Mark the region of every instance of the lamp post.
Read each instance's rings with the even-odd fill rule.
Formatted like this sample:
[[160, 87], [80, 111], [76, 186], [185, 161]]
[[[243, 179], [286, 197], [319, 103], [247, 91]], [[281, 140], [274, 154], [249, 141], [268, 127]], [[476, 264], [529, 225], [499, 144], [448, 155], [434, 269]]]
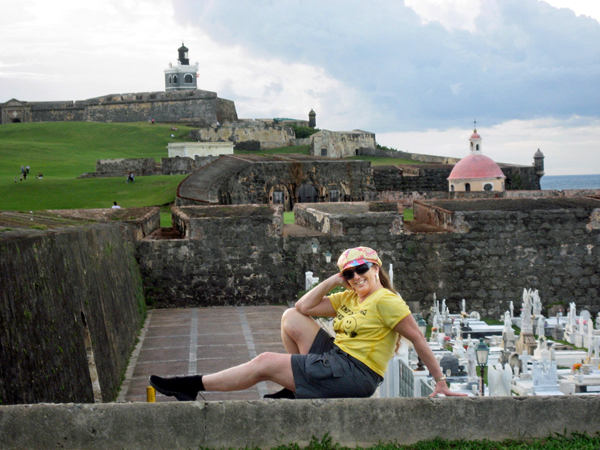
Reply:
[[[424, 337], [425, 337], [427, 328], [427, 324], [423, 318], [422, 317], [418, 320], [417, 324]], [[417, 371], [424, 371], [425, 369], [424, 365], [420, 357], [417, 352], [418, 361], [417, 366]]]
[[318, 251], [318, 247], [317, 243], [313, 243], [311, 246], [312, 252], [314, 254], [316, 254]]
[[475, 350], [476, 354], [477, 363], [480, 367], [481, 385], [481, 396], [485, 396], [484, 380], [485, 372], [485, 368], [487, 364], [489, 353], [489, 347], [485, 343], [483, 338], [480, 338], [480, 341]]
[[332, 254], [330, 252], [326, 252], [325, 255], [326, 262], [329, 263], [331, 262]]

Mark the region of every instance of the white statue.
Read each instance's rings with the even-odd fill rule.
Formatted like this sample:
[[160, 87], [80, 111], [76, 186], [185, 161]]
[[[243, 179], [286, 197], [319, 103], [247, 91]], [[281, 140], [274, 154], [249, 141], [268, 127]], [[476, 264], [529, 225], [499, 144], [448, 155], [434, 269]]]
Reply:
[[467, 349], [467, 355], [468, 367], [467, 374], [469, 380], [478, 379], [476, 369], [477, 364], [476, 357], [475, 345], [471, 342]]
[[531, 295], [532, 300], [533, 314], [534, 317], [539, 317], [541, 314], [542, 309], [542, 305], [538, 290], [535, 290]]
[[506, 311], [504, 315], [504, 331], [505, 333], [509, 331], [512, 327], [511, 315], [509, 311]]
[[545, 320], [543, 317], [539, 317], [537, 325], [537, 334], [540, 338], [541, 337], [545, 336]]
[[596, 322], [595, 320], [596, 324], [596, 329], [600, 329], [600, 311], [597, 315]]
[[533, 332], [531, 313], [531, 298], [530, 293], [524, 288], [523, 295], [523, 300], [521, 318], [521, 328], [522, 332], [526, 332], [531, 333]]
[[490, 396], [511, 396], [512, 372], [510, 367], [508, 364], [503, 368], [501, 363], [497, 363], [496, 367], [492, 366], [489, 367], [488, 376], [488, 380]]
[[510, 317], [511, 319], [514, 318], [514, 306], [513, 301], [510, 301], [509, 307], [510, 313]]
[[[466, 303], [465, 299], [462, 299], [461, 306], [461, 313], [465, 313], [466, 315]], [[600, 313], [599, 315], [599, 321], [600, 319]]]

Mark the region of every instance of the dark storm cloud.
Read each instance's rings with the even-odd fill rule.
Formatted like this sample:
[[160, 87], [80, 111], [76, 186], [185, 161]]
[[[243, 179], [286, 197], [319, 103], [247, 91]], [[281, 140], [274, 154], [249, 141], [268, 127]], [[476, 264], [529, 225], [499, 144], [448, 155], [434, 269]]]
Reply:
[[491, 2], [493, 8], [486, 9], [486, 3], [482, 3], [482, 11], [475, 21], [476, 31], [450, 30], [435, 22], [423, 25], [414, 11], [398, 1], [322, 1], [256, 0], [249, 2], [226, 0], [199, 2], [192, 0], [172, 0], [178, 19], [198, 26], [219, 42], [246, 48], [255, 55], [323, 67], [327, 73], [368, 98], [374, 108], [385, 113], [387, 124], [378, 123], [378, 130], [439, 128], [461, 125], [475, 117], [485, 116], [490, 125], [512, 119], [526, 119], [549, 116], [565, 118], [575, 115], [600, 116], [600, 24], [595, 20], [534, 0], [511, 0]]

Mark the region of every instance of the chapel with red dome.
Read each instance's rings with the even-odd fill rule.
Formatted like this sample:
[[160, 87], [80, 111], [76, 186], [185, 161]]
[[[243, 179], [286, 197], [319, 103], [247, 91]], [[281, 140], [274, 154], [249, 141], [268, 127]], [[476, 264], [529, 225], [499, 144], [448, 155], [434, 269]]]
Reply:
[[505, 176], [499, 166], [490, 158], [482, 154], [481, 149], [481, 137], [475, 128], [473, 133], [469, 139], [470, 143], [470, 154], [466, 157], [462, 159], [455, 165], [448, 178], [449, 188], [450, 192], [487, 191], [503, 192], [505, 189]]

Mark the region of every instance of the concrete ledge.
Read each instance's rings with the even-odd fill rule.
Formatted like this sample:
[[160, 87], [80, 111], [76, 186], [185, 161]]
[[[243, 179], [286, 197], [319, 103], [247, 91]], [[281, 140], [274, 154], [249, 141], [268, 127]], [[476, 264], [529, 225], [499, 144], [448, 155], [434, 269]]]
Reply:
[[327, 434], [336, 442], [348, 446], [367, 446], [382, 442], [394, 442], [405, 445], [438, 437], [453, 440], [493, 440], [539, 438], [561, 433], [586, 433], [592, 437], [600, 432], [600, 396], [524, 397], [377, 399], [363, 399], [202, 402], [133, 403], [123, 404], [49, 404], [0, 406], [0, 446], [4, 449], [108, 449], [123, 448], [132, 449], [217, 448], [238, 448], [254, 446], [269, 448], [282, 444], [295, 443], [305, 447], [313, 436], [321, 438]]

